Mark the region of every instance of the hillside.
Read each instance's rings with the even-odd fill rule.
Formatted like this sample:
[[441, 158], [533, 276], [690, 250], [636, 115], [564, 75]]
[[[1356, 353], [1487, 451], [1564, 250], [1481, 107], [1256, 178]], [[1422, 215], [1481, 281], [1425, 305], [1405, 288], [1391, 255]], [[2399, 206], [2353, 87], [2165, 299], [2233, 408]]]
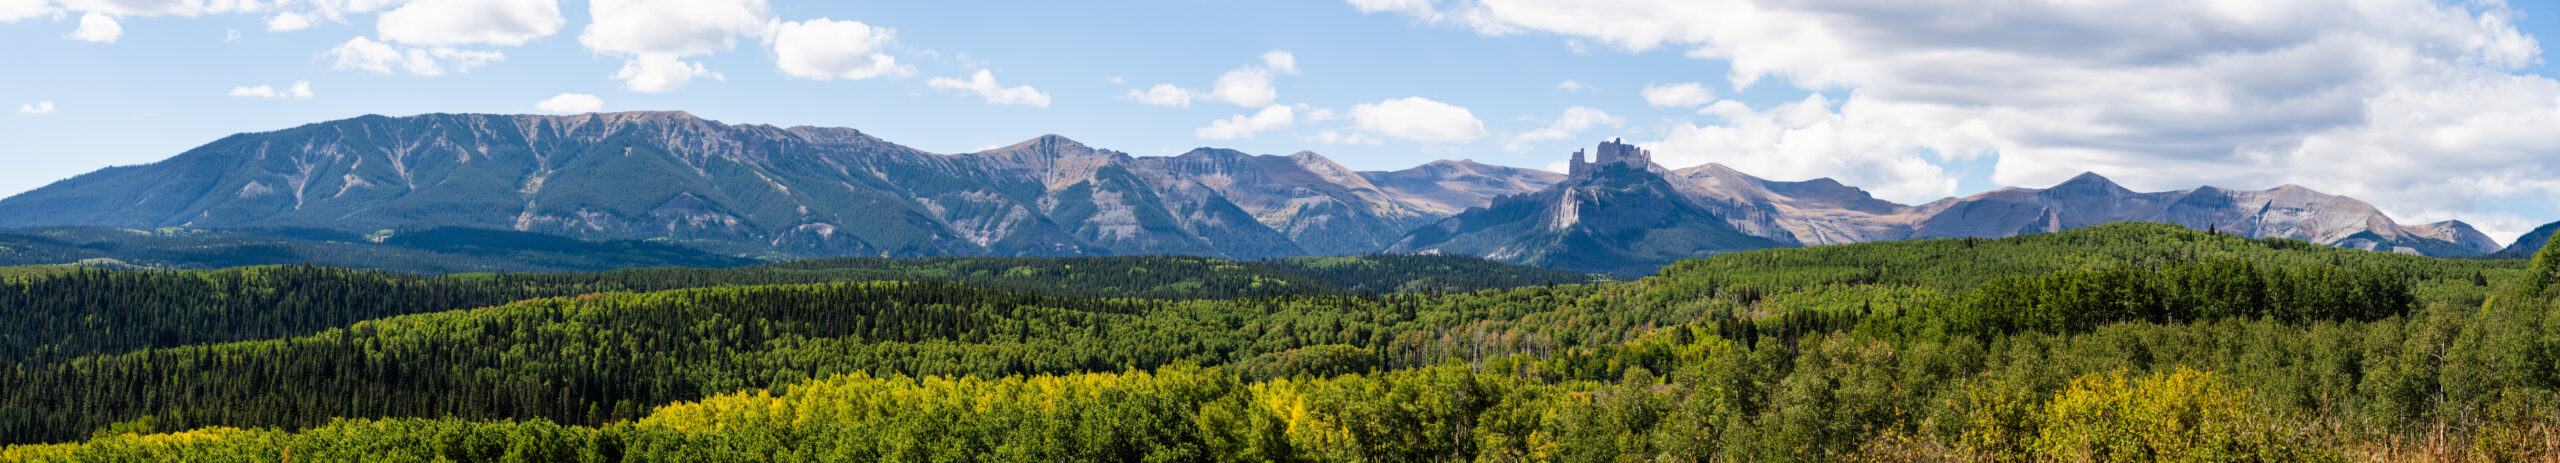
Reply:
[[[2548, 371], [2506, 367], [2547, 361], [2550, 350], [2402, 334], [2457, 331], [2504, 337], [2548, 330], [2549, 286], [2515, 261], [2448, 260], [2213, 234], [2162, 224], [2122, 224], [2000, 239], [1950, 239], [1726, 253], [1638, 281], [1379, 298], [1307, 295], [1173, 301], [1043, 295], [934, 283], [835, 283], [714, 287], [525, 300], [483, 309], [394, 316], [293, 337], [106, 354], [9, 368], [0, 400], [0, 433], [15, 442], [83, 440], [87, 443], [5, 447], [0, 460], [208, 455], [380, 458], [427, 453], [462, 459], [509, 455], [647, 461], [779, 455], [819, 459], [921, 458], [934, 452], [1100, 459], [1218, 454], [1317, 459], [1415, 459], [1561, 455], [1835, 459], [1863, 455], [2023, 461], [2072, 449], [2053, 435], [2146, 433], [2183, 451], [2282, 459], [2382, 451], [2444, 425], [2463, 448], [2539, 441], [2537, 394], [2553, 394]], [[2074, 406], [2190, 406], [2211, 433], [2073, 415]], [[1977, 427], [1939, 430], [1916, 416], [1961, 420]], [[2396, 391], [2443, 391], [2439, 401], [2402, 401]], [[953, 260], [893, 264], [951, 272]], [[174, 387], [84, 389], [83, 384], [168, 384]], [[1810, 261], [1843, 262], [1862, 271], [1801, 266]], [[2350, 423], [2303, 433], [2309, 422]]]
[[589, 241], [532, 233], [445, 227], [415, 230], [386, 230], [370, 233], [304, 228], [232, 229], [169, 228], [142, 230], [97, 227], [0, 228], [0, 266], [39, 265], [70, 265], [125, 269], [207, 269], [250, 266], [314, 264], [425, 274], [484, 272], [550, 272], [595, 271], [639, 267], [734, 267], [762, 261], [710, 253], [664, 242], [623, 240]]
[[[1358, 173], [1311, 153], [1266, 157], [1210, 148], [1175, 157], [1142, 157], [1092, 148], [1054, 134], [978, 153], [938, 154], [915, 150], [852, 129], [723, 124], [679, 112], [629, 112], [563, 116], [435, 114], [406, 117], [371, 116], [226, 137], [160, 162], [101, 170], [0, 200], [0, 227], [81, 225], [129, 228], [323, 228], [354, 231], [456, 227], [534, 232], [595, 240], [667, 240], [725, 254], [769, 258], [859, 256], [1043, 256], [1184, 254], [1242, 259], [1372, 252], [1410, 227], [1478, 204], [1448, 204], [1474, 196], [1541, 187], [1545, 177], [1516, 169]], [[1372, 175], [1397, 177], [1396, 195], [1368, 182]]]

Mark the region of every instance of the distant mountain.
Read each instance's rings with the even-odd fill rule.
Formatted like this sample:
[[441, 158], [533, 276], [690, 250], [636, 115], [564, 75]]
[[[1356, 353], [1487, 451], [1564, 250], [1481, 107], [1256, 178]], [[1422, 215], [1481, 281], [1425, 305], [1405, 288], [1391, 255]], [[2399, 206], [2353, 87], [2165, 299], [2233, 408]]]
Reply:
[[1653, 163], [1647, 151], [1611, 140], [1600, 145], [1595, 160], [1574, 152], [1569, 178], [1539, 192], [1500, 198], [1484, 209], [1472, 210], [1420, 229], [1388, 248], [1389, 252], [1470, 254], [1511, 262], [1596, 272], [1641, 273], [1681, 258], [1768, 247], [1954, 237], [1996, 237], [2047, 233], [2100, 224], [2135, 221], [2162, 222], [2259, 238], [2289, 238], [2342, 247], [2441, 256], [2473, 256], [2498, 251], [2497, 242], [2459, 220], [2411, 226], [2399, 225], [2368, 203], [2292, 185], [2261, 191], [2239, 191], [2208, 187], [2159, 193], [2137, 193], [2096, 174], [2083, 174], [2048, 189], [2011, 188], [1917, 205], [1896, 204], [1826, 178], [1784, 183], [1755, 177], [1717, 163], [1671, 171]]
[[157, 163], [104, 169], [0, 200], [0, 227], [99, 226], [132, 229], [327, 229], [358, 233], [450, 227], [557, 235], [584, 240], [646, 240], [740, 257], [1194, 255], [1238, 259], [1390, 252], [1462, 254], [1585, 272], [1645, 273], [1677, 259], [1746, 249], [1946, 237], [2002, 237], [2125, 221], [2158, 221], [2255, 237], [2292, 238], [2336, 246], [2442, 256], [2496, 253], [2498, 244], [2461, 221], [2401, 226], [2365, 202], [2290, 185], [2263, 191], [2196, 189], [2141, 194], [2090, 173], [2046, 189], [2011, 188], [1917, 205], [1897, 204], [1829, 179], [1772, 182], [1717, 163], [1675, 170], [1655, 165], [1642, 149], [1614, 141], [1601, 144], [1597, 160], [1577, 152], [1567, 174], [1458, 161], [1437, 161], [1401, 171], [1356, 172], [1313, 152], [1266, 156], [1205, 147], [1174, 156], [1134, 156], [1050, 135], [980, 152], [942, 155], [909, 148], [852, 129], [719, 123], [680, 112], [629, 112], [556, 116], [461, 114], [355, 118], [224, 138]]
[[2006, 188], [1959, 199], [1952, 198], [1918, 206], [1926, 218], [1914, 224], [1909, 238], [1990, 237], [2049, 232], [2098, 224], [2129, 221], [2163, 222], [2260, 238], [2289, 238], [2342, 247], [2452, 257], [2484, 254], [2498, 250], [2497, 242], [2463, 222], [2451, 221], [2412, 226], [2401, 226], [2371, 205], [2352, 198], [2326, 194], [2292, 184], [2261, 191], [2244, 191], [2207, 187], [2170, 192], [2136, 193], [2094, 173], [2085, 173], [2048, 189]]
[[1570, 178], [1535, 193], [1497, 198], [1490, 207], [1470, 210], [1413, 232], [1387, 249], [1392, 253], [1463, 254], [1550, 268], [1640, 275], [1681, 259], [1734, 251], [1777, 247], [1789, 244], [1744, 232], [1685, 192], [1648, 160], [1650, 154], [1625, 143], [1603, 142], [1597, 163], [1587, 165], [1577, 151]]
[[2513, 258], [2520, 259], [2531, 258], [2548, 244], [2556, 232], [2560, 232], [2560, 222], [2553, 222], [2536, 228], [2522, 236], [2517, 241], [2491, 256], [2498, 258]]
[[[1553, 174], [1489, 167], [1457, 173], [1434, 165], [1401, 172], [1356, 173], [1313, 153], [1266, 157], [1209, 148], [1174, 157], [1139, 157], [1090, 147], [1053, 135], [978, 153], [944, 155], [907, 148], [851, 129], [722, 124], [678, 112], [631, 112], [561, 116], [438, 114], [407, 117], [368, 116], [224, 138], [158, 163], [103, 169], [0, 201], [0, 227], [83, 225], [135, 228], [311, 227], [361, 231], [449, 226], [547, 233], [586, 239], [659, 239], [729, 254], [765, 257], [990, 255], [1009, 256], [1188, 254], [1241, 259], [1375, 251], [1410, 228], [1485, 203], [1468, 199], [1532, 191], [1553, 182]], [[1370, 183], [1372, 176], [1396, 179], [1392, 188]]]

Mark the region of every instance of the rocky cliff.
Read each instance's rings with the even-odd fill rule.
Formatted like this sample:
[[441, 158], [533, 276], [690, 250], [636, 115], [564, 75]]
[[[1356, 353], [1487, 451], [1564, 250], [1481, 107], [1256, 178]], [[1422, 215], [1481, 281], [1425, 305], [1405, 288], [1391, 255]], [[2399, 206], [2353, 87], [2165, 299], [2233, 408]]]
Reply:
[[1410, 228], [1486, 202], [1471, 199], [1533, 191], [1553, 175], [1493, 167], [1456, 175], [1434, 166], [1374, 175], [1408, 180], [1391, 190], [1314, 153], [1266, 157], [1209, 148], [1174, 157], [1136, 157], [1048, 135], [1003, 148], [956, 155], [930, 153], [887, 142], [853, 129], [722, 124], [677, 111], [558, 116], [441, 114], [401, 117], [370, 116], [225, 138], [157, 163], [100, 170], [0, 201], [0, 227], [59, 225], [214, 228], [284, 226], [360, 230], [446, 226], [517, 230], [599, 239], [666, 239], [728, 253], [773, 256], [837, 256], [1191, 254], [1241, 258], [1365, 252], [1378, 249]]

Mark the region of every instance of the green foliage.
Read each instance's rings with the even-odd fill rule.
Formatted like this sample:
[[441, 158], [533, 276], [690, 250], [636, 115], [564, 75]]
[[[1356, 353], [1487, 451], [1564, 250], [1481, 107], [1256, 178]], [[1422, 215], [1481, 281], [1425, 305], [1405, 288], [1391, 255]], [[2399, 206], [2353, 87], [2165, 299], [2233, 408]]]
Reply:
[[95, 227], [0, 228], [0, 265], [75, 265], [123, 269], [195, 269], [274, 265], [316, 264], [429, 274], [505, 271], [562, 272], [660, 266], [729, 267], [752, 264], [759, 261], [713, 254], [677, 245], [642, 241], [585, 241], [532, 233], [454, 228], [438, 228], [397, 233], [380, 243], [363, 236], [335, 230], [284, 228], [215, 230], [171, 228], [145, 231]]
[[[2314, 460], [2430, 458], [2511, 461], [2552, 458], [2560, 410], [2560, 314], [2524, 262], [2442, 260], [2224, 237], [2151, 226], [2124, 225], [2005, 240], [1945, 240], [1744, 253], [1698, 261], [1641, 281], [1365, 296], [1285, 268], [1423, 275], [1361, 257], [1306, 260], [1273, 267], [1204, 259], [815, 261], [726, 270], [643, 270], [584, 275], [471, 274], [434, 278], [379, 276], [392, 284], [567, 292], [485, 308], [394, 316], [261, 341], [163, 346], [7, 366], [0, 382], [0, 439], [31, 444], [0, 448], [0, 461], [169, 460], [888, 461], [940, 460], [1367, 461]], [[896, 274], [934, 281], [776, 285]], [[90, 270], [21, 278], [163, 278]]]
[[2083, 461], [2301, 461], [2311, 454], [2305, 443], [2274, 425], [2283, 421], [2250, 402], [2247, 394], [2216, 375], [2182, 368], [2131, 379], [2121, 373], [2085, 375], [2075, 379], [2043, 408], [2042, 427], [2032, 445], [2038, 453], [2055, 459]]

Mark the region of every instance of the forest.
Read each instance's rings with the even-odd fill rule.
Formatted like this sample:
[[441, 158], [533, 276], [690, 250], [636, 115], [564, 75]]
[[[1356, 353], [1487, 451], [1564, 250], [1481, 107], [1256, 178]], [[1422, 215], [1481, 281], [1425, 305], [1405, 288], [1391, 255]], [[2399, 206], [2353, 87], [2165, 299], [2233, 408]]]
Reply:
[[1629, 281], [1434, 256], [1366, 256], [1239, 262], [1183, 257], [1032, 259], [832, 259], [729, 268], [423, 276], [302, 265], [174, 272], [16, 267], [0, 277], [0, 461], [2359, 461], [2366, 460], [2519, 461], [2560, 459], [2560, 246], [2526, 260], [2443, 259], [2247, 238], [2162, 224], [2126, 223], [1999, 239], [1946, 239], [1745, 251], [1685, 261]]

